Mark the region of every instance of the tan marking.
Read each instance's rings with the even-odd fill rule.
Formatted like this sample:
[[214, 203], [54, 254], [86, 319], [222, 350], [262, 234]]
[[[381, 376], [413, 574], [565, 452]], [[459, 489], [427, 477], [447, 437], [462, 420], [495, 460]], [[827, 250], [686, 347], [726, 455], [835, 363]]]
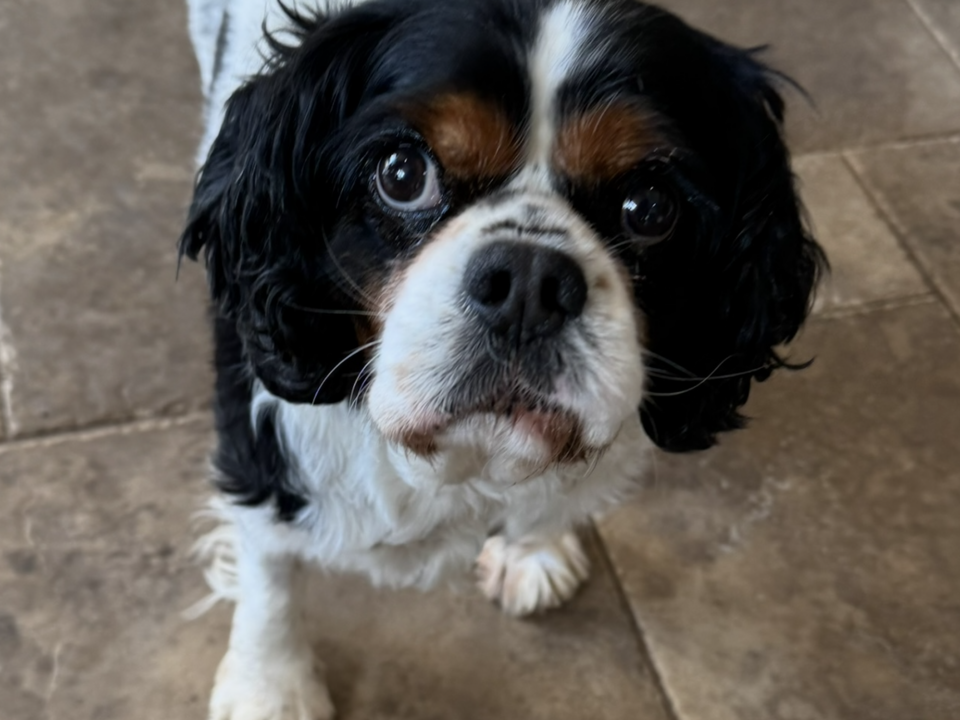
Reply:
[[522, 411], [514, 416], [514, 422], [526, 432], [541, 438], [547, 447], [547, 457], [544, 467], [555, 464], [577, 463], [585, 460], [591, 455], [591, 449], [584, 443], [582, 426], [578, 417], [571, 412], [561, 411], [542, 412], [538, 411]]
[[622, 276], [622, 281], [631, 300], [631, 305], [633, 312], [637, 341], [641, 348], [649, 348], [649, 324], [647, 314], [639, 307], [634, 299], [635, 295], [634, 288], [631, 278], [627, 270], [621, 263], [616, 264]]
[[[642, 348], [648, 347], [649, 336], [648, 319], [645, 313], [636, 305], [635, 297], [634, 282], [627, 267], [621, 259], [614, 257], [614, 270], [630, 300], [630, 304], [633, 310], [637, 341]], [[602, 275], [601, 278], [607, 280], [607, 275]], [[600, 283], [598, 279], [596, 287], [600, 288]]]
[[415, 455], [425, 459], [429, 459], [437, 454], [438, 448], [435, 441], [435, 433], [423, 431], [413, 431], [411, 430], [403, 434], [399, 440], [400, 444]]
[[375, 321], [382, 331], [382, 322], [392, 308], [397, 294], [406, 274], [409, 262], [403, 262], [394, 262], [386, 276], [381, 279], [377, 288], [371, 288], [371, 296], [374, 300], [368, 310], [376, 313]]
[[[379, 341], [383, 331], [384, 306], [390, 299], [389, 290], [392, 279], [398, 270], [394, 268], [388, 273], [370, 273], [356, 287], [361, 296], [361, 309], [353, 319], [354, 327], [359, 347]], [[368, 361], [376, 353], [376, 346], [372, 346], [365, 349], [362, 354]]]
[[428, 105], [412, 109], [409, 113], [414, 124], [423, 135], [443, 167], [444, 172], [458, 179], [471, 180], [505, 177], [517, 169], [520, 161], [520, 149], [515, 128], [503, 110], [494, 103], [480, 98], [471, 93], [443, 94]]
[[638, 342], [641, 348], [650, 348], [649, 327], [649, 323], [647, 315], [641, 310], [635, 307], [634, 311]]
[[663, 144], [665, 138], [658, 132], [655, 119], [648, 113], [627, 104], [616, 104], [596, 108], [569, 120], [560, 128], [553, 149], [552, 158], [555, 169], [565, 176], [578, 180], [594, 183], [612, 179], [636, 166], [652, 151]]
[[[359, 346], [367, 345], [378, 340], [382, 332], [382, 325], [378, 318], [368, 318], [363, 317], [354, 319], [354, 326], [357, 339]], [[369, 359], [373, 353], [373, 347], [366, 349], [363, 354]]]

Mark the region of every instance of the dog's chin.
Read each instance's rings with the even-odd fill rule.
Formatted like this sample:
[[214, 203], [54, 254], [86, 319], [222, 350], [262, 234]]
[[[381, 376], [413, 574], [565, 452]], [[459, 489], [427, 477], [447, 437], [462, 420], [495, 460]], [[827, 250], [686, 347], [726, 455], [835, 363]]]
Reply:
[[500, 408], [475, 408], [433, 415], [425, 422], [423, 418], [410, 422], [405, 431], [385, 433], [405, 449], [425, 458], [430, 458], [446, 452], [465, 451], [500, 460], [511, 460], [537, 468], [585, 461], [603, 450], [603, 446], [592, 446], [585, 442], [582, 419], [574, 412], [544, 403], [514, 404]]

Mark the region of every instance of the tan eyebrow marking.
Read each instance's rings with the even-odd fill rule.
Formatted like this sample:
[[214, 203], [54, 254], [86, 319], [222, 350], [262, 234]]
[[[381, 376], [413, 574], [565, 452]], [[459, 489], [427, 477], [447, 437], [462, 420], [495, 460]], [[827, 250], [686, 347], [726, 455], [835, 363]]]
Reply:
[[643, 160], [650, 152], [664, 144], [665, 140], [653, 115], [626, 103], [597, 107], [566, 120], [557, 133], [552, 154], [552, 160], [555, 170], [568, 177], [593, 183], [609, 180], [629, 170]]
[[495, 103], [483, 99], [472, 93], [448, 93], [440, 96], [429, 103], [409, 111], [410, 117], [427, 142], [447, 173], [459, 179], [469, 180], [507, 176], [518, 168], [521, 156], [516, 129], [504, 111]]

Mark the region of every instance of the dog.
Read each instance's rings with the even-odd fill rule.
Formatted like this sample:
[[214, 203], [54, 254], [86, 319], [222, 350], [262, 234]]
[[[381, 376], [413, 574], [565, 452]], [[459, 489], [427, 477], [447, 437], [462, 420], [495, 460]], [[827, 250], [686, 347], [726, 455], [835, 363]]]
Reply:
[[299, 561], [366, 575], [379, 586], [427, 588], [476, 566], [482, 591], [512, 616], [559, 606], [587, 578], [588, 562], [573, 529], [628, 499], [641, 483], [653, 447], [681, 453], [709, 448], [720, 433], [740, 428], [751, 385], [790, 365], [781, 353], [807, 317], [825, 256], [805, 226], [783, 135], [784, 104], [777, 89], [784, 79], [756, 57], [697, 31], [666, 11], [631, 0], [371, 0], [303, 10], [257, 0], [191, 0], [193, 39], [208, 38], [199, 60], [210, 103], [194, 195], [179, 248], [182, 257], [205, 259], [213, 308], [216, 378], [215, 514], [222, 524], [201, 542], [213, 561], [207, 574], [215, 595], [236, 601], [229, 647], [219, 668], [209, 710], [212, 720], [321, 720], [334, 710], [299, 627], [290, 577]]

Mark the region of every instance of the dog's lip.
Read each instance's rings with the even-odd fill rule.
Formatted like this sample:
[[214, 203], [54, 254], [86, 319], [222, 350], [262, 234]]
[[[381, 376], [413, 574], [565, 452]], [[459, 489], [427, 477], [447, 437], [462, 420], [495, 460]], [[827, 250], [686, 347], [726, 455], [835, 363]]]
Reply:
[[567, 417], [570, 411], [540, 396], [525, 394], [507, 393], [488, 400], [458, 407], [448, 408], [441, 412], [418, 418], [409, 424], [401, 434], [404, 439], [404, 444], [410, 444], [410, 438], [416, 438], [413, 444], [421, 445], [441, 435], [453, 425], [477, 416], [490, 415], [507, 420], [515, 427], [532, 434], [541, 435], [556, 423], [558, 418]]
[[457, 422], [480, 416], [492, 416], [508, 423], [516, 431], [525, 435], [545, 441], [571, 422], [572, 414], [570, 410], [541, 396], [504, 394], [494, 400], [465, 407], [449, 414], [445, 422], [435, 428], [437, 436]]
[[499, 432], [506, 430], [517, 437], [531, 452], [543, 454], [538, 462], [573, 462], [583, 460], [599, 448], [584, 444], [582, 420], [574, 411], [555, 404], [540, 401], [525, 404], [506, 403], [500, 408], [481, 407], [462, 409], [455, 414], [432, 414], [411, 418], [405, 428], [394, 432], [390, 437], [413, 454], [428, 459], [434, 456], [450, 442], [457, 443], [464, 441], [463, 431], [470, 431], [472, 419], [492, 418]]

